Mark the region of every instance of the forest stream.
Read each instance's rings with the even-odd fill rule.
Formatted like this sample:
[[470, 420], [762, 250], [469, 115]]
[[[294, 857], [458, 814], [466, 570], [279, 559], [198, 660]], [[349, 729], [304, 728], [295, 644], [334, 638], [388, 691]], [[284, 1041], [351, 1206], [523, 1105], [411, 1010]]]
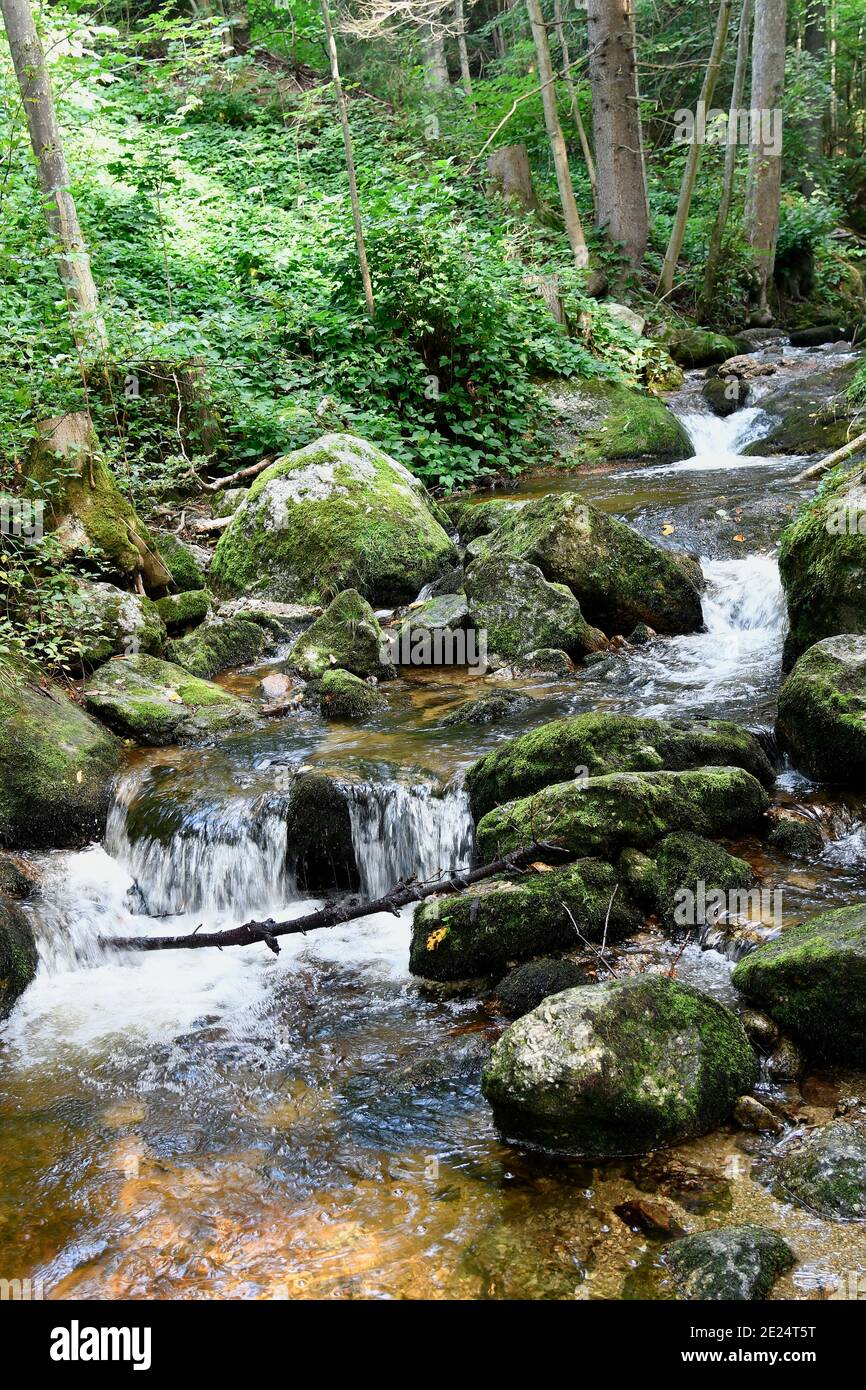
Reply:
[[[252, 915], [298, 916], [312, 906], [289, 872], [279, 788], [286, 769], [322, 768], [350, 784], [351, 836], [364, 894], [379, 894], [400, 878], [465, 865], [473, 855], [473, 826], [460, 775], [481, 752], [529, 726], [588, 709], [661, 716], [720, 716], [756, 730], [779, 768], [772, 801], [800, 809], [822, 827], [825, 850], [812, 864], [795, 863], [754, 840], [736, 844], [768, 889], [782, 888], [786, 921], [854, 901], [866, 894], [866, 824], [860, 800], [810, 783], [776, 756], [771, 733], [787, 613], [774, 552], [778, 533], [811, 486], [792, 483], [804, 459], [745, 453], [773, 424], [759, 400], [723, 420], [706, 412], [695, 372], [670, 402], [692, 440], [693, 456], [671, 464], [629, 464], [522, 479], [514, 499], [572, 488], [644, 533], [700, 554], [707, 582], [703, 600], [705, 630], [611, 653], [565, 680], [520, 679], [534, 702], [529, 711], [484, 728], [441, 724], [450, 708], [497, 679], [446, 670], [415, 672], [391, 685], [387, 710], [363, 726], [327, 722], [304, 708], [204, 747], [135, 750], [119, 779], [103, 845], [42, 855], [43, 893], [30, 907], [39, 936], [40, 972], [0, 1030], [0, 1189], [16, 1194], [0, 1219], [0, 1267], [40, 1282], [52, 1298], [674, 1298], [657, 1242], [614, 1212], [623, 1202], [661, 1195], [689, 1230], [748, 1221], [771, 1227], [789, 1241], [798, 1263], [773, 1286], [772, 1298], [834, 1298], [866, 1269], [866, 1227], [833, 1223], [781, 1199], [766, 1181], [765, 1155], [779, 1139], [730, 1126], [671, 1150], [598, 1166], [525, 1154], [500, 1142], [479, 1088], [481, 1058], [505, 1022], [476, 998], [428, 991], [407, 973], [411, 909], [286, 939], [277, 958], [266, 947], [131, 955], [101, 948], [98, 936], [157, 934], [240, 924]], [[739, 1009], [729, 974], [744, 945], [733, 930], [681, 947], [650, 929], [617, 949], [625, 970], [665, 967]], [[789, 1104], [789, 1135], [866, 1095], [866, 1076], [838, 1069], [810, 1072], [797, 1089], [765, 1075], [757, 1093]], [[775, 381], [850, 361], [850, 353], [789, 349]], [[222, 676], [231, 689], [251, 693], [280, 660]]]

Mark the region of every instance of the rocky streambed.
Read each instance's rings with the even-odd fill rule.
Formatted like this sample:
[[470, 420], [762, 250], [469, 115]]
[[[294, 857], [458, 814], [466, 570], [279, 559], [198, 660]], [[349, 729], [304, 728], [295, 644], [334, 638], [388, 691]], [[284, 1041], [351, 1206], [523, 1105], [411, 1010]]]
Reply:
[[[827, 684], [857, 693], [857, 629], [821, 631], [841, 602], [852, 613], [850, 566], [801, 601], [783, 659], [809, 655], [786, 685], [781, 746], [774, 732], [787, 626], [775, 544], [810, 487], [792, 483], [803, 458], [759, 449], [778, 430], [769, 395], [822, 371], [847, 373], [850, 354], [765, 349], [745, 408], [723, 419], [709, 411], [702, 372], [672, 401], [694, 456], [561, 471], [469, 500], [421, 532], [422, 550], [401, 556], [408, 591], [394, 594], [389, 546], [343, 543], [337, 606], [320, 603], [313, 570], [266, 594], [270, 567], [254, 559], [267, 523], [260, 490], [218, 561], [223, 581], [264, 591], [213, 618], [201, 574], [179, 594], [122, 616], [138, 636], [138, 656], [96, 651], [85, 699], [103, 723], [73, 723], [95, 781], [70, 779], [67, 843], [80, 844], [105, 814], [106, 777], [120, 764], [102, 842], [38, 852], [63, 840], [47, 789], [41, 836], [3, 864], [10, 915], [35, 936], [40, 969], [0, 1027], [0, 1248], [5, 1268], [43, 1282], [48, 1296], [125, 1297], [856, 1297], [866, 1265], [862, 1194], [866, 1054], [857, 1035], [866, 841], [858, 783], [827, 763], [858, 756], [848, 707], [829, 728]], [[333, 892], [380, 893], [401, 877], [428, 877], [530, 837], [542, 844], [535, 867], [410, 910], [283, 941], [283, 948], [131, 955], [100, 948], [99, 937], [212, 929], [268, 913], [283, 920]], [[487, 669], [381, 669], [381, 626], [394, 601], [412, 601], [431, 563], [440, 575], [396, 621], [433, 634], [484, 626], [495, 658]], [[725, 893], [758, 890], [745, 913], [678, 923], [676, 890], [698, 883]], [[809, 568], [822, 534], [786, 539], [783, 564]], [[791, 1005], [791, 983], [817, 955], [823, 962], [813, 990]], [[300, 498], [291, 472], [268, 503], [289, 514]], [[38, 800], [40, 763], [18, 779]], [[393, 505], [419, 507], [411, 482]]]

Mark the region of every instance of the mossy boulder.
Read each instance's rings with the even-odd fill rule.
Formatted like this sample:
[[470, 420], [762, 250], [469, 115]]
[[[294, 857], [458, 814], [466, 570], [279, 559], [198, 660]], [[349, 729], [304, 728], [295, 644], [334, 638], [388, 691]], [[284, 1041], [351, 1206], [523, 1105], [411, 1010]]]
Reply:
[[384, 678], [395, 674], [389, 660], [384, 660], [384, 634], [372, 609], [356, 590], [350, 589], [337, 595], [319, 618], [314, 621], [298, 639], [292, 649], [290, 660], [293, 666], [307, 679], [317, 679], [327, 670], [337, 666], [361, 677], [373, 675]]
[[388, 706], [382, 692], [344, 669], [326, 670], [315, 688], [315, 699], [323, 717], [341, 720], [363, 720], [372, 717]]
[[411, 633], [425, 633], [431, 635], [460, 631], [466, 628], [470, 620], [469, 609], [465, 592], [460, 592], [439, 595], [412, 605], [406, 612], [400, 625], [400, 632], [407, 630]]
[[425, 978], [444, 981], [500, 975], [508, 963], [582, 945], [578, 931], [588, 940], [601, 940], [608, 911], [608, 940], [617, 940], [638, 929], [643, 919], [639, 910], [617, 891], [617, 879], [613, 868], [597, 860], [585, 859], [563, 868], [517, 876], [504, 875], [485, 880], [463, 893], [425, 900], [416, 907], [410, 950], [410, 971]]
[[522, 692], [504, 689], [487, 691], [476, 698], [463, 702], [442, 719], [442, 725], [446, 727], [465, 725], [482, 726], [496, 724], [524, 713], [533, 705], [534, 701], [532, 697]]
[[672, 325], [661, 335], [661, 341], [674, 362], [685, 368], [694, 369], [720, 363], [737, 354], [737, 345], [732, 338], [702, 328], [683, 325]]
[[714, 895], [727, 895], [749, 887], [753, 877], [751, 867], [744, 861], [731, 855], [721, 846], [689, 831], [681, 831], [665, 837], [655, 849], [655, 888], [656, 910], [663, 926], [670, 930], [686, 927], [701, 927], [706, 925], [712, 912]]
[[511, 1018], [519, 1018], [532, 1011], [548, 996], [588, 983], [585, 970], [572, 960], [565, 958], [544, 958], [537, 960], [529, 961], [515, 967], [496, 985], [495, 994], [502, 1012]]
[[0, 1021], [8, 1016], [14, 1004], [35, 976], [38, 958], [33, 930], [28, 918], [19, 906], [8, 898], [0, 894]]
[[785, 1151], [778, 1163], [778, 1177], [784, 1192], [798, 1203], [826, 1217], [844, 1220], [866, 1220], [866, 1137], [861, 1130], [845, 1122], [835, 1122], [806, 1135]]
[[168, 634], [157, 605], [144, 596], [128, 592], [106, 582], [96, 582], [80, 579], [75, 582], [73, 598], [80, 620], [82, 648], [80, 659], [85, 666], [96, 666], [116, 655], [132, 655], [142, 652], [159, 655], [166, 645]]
[[202, 590], [206, 587], [206, 574], [211, 558], [210, 553], [203, 547], [187, 544], [171, 533], [160, 532], [157, 537], [160, 554], [170, 573], [170, 582], [179, 592]]
[[312, 893], [334, 889], [353, 891], [358, 888], [360, 879], [353, 841], [349, 798], [345, 787], [326, 774], [312, 771], [296, 775], [289, 792], [287, 816], [287, 859], [301, 890]]
[[642, 537], [623, 522], [583, 500], [576, 494], [551, 494], [528, 503], [507, 519], [488, 541], [489, 553], [537, 565], [548, 582], [566, 585], [576, 597], [586, 620], [609, 635], [630, 633], [638, 623], [645, 623], [659, 633], [669, 634], [699, 631], [703, 625], [700, 591], [694, 581], [670, 553]]
[[785, 645], [785, 664], [788, 669], [805, 650], [825, 638], [846, 633], [866, 635], [866, 489], [860, 480], [860, 468], [853, 471], [836, 470], [824, 483], [815, 498], [804, 506], [781, 536], [779, 558], [780, 573], [788, 605], [789, 631]]
[[747, 403], [750, 390], [749, 384], [735, 376], [724, 376], [720, 375], [708, 378], [702, 389], [702, 395], [714, 414], [724, 418], [743, 408]]
[[757, 1062], [742, 1026], [732, 1012], [711, 997], [666, 976], [644, 975], [572, 989], [546, 999], [539, 1007], [509, 1027], [495, 1046], [483, 1074], [482, 1091], [493, 1109], [496, 1126], [507, 1141], [596, 1160], [639, 1154], [704, 1135], [727, 1120], [739, 1095], [751, 1089], [757, 1078]]
[[107, 576], [131, 587], [139, 576], [148, 591], [158, 591], [170, 584], [170, 575], [155, 542], [120, 489], [100, 449], [90, 418], [85, 411], [43, 420], [37, 425], [37, 437], [27, 471], [28, 488], [41, 499], [47, 499], [46, 517], [68, 560], [98, 565]]
[[774, 780], [774, 772], [756, 737], [732, 721], [659, 720], [615, 714], [589, 713], [547, 723], [514, 738], [473, 763], [465, 777], [475, 819], [497, 805], [531, 794], [551, 784], [573, 778], [582, 767], [590, 777], [620, 771], [686, 770], [710, 765], [743, 767], [768, 787]]
[[780, 745], [787, 750], [796, 766], [818, 780], [856, 786], [866, 782], [866, 636], [844, 635], [826, 639], [809, 648], [799, 659], [780, 689], [776, 729]]
[[188, 590], [168, 595], [156, 601], [154, 606], [168, 633], [174, 637], [205, 621], [212, 609], [213, 603], [211, 596], [205, 589]]
[[651, 459], [655, 461], [672, 461], [690, 456], [692, 451], [688, 436], [679, 420], [662, 400], [621, 382], [597, 378], [586, 380], [572, 379], [550, 383], [544, 387], [547, 400], [556, 417], [553, 433], [557, 456], [553, 461], [561, 466], [625, 459]]
[[248, 704], [215, 684], [195, 677], [178, 665], [145, 655], [130, 658], [114, 658], [93, 672], [84, 685], [85, 703], [90, 710], [120, 735], [153, 746], [200, 741], [253, 722], [255, 715]]
[[102, 836], [111, 793], [111, 782], [120, 762], [120, 748], [116, 740], [57, 687], [36, 678], [32, 673], [0, 663], [0, 846], [8, 848], [77, 847]]
[[765, 1298], [778, 1278], [793, 1266], [796, 1258], [789, 1246], [777, 1233], [756, 1225], [744, 1225], [700, 1232], [683, 1237], [666, 1248], [664, 1258], [682, 1297], [693, 1300], [751, 1301]]
[[251, 663], [261, 657], [267, 645], [267, 635], [261, 625], [238, 618], [227, 618], [216, 617], [203, 624], [191, 633], [170, 643], [167, 652], [168, 659], [193, 675], [206, 680], [227, 669]]
[[820, 914], [786, 930], [744, 957], [735, 968], [732, 981], [750, 1002], [767, 1014], [814, 1058], [861, 1067], [866, 1066], [866, 905], [857, 904]]
[[422, 484], [403, 466], [366, 441], [347, 434], [332, 434], [280, 459], [258, 477], [218, 543], [211, 572], [214, 580], [230, 593], [251, 592], [288, 602], [320, 602], [345, 589], [356, 589], [374, 603], [391, 605], [410, 600], [455, 554]]
[[765, 456], [809, 454], [826, 455], [846, 444], [856, 431], [851, 429], [855, 410], [845, 393], [856, 369], [852, 363], [798, 377], [776, 392], [761, 399], [761, 408], [773, 416], [780, 417], [779, 422], [769, 433], [745, 448], [745, 454]]
[[768, 838], [768, 844], [775, 850], [791, 858], [809, 860], [821, 853], [824, 843], [820, 828], [814, 821], [801, 819], [795, 816], [785, 815], [778, 819]]
[[607, 648], [605, 635], [589, 625], [583, 616], [578, 601], [565, 585], [549, 583], [536, 565], [503, 557], [491, 556], [475, 561], [468, 569], [465, 582], [472, 626], [487, 633], [487, 650], [509, 660], [517, 659], [538, 648], [557, 648], [575, 659], [587, 652]]
[[626, 845], [645, 849], [673, 831], [692, 830], [707, 837], [730, 835], [759, 828], [768, 803], [766, 792], [753, 776], [740, 768], [713, 767], [690, 771], [624, 772], [553, 784], [533, 795], [495, 808], [483, 817], [477, 827], [478, 850], [484, 861], [539, 840], [574, 855], [600, 855], [612, 861]]

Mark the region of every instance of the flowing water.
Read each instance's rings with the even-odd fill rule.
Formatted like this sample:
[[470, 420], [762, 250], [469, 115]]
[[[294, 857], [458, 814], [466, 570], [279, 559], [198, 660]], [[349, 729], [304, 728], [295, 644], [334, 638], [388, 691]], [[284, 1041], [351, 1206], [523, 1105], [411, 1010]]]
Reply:
[[[802, 460], [742, 454], [772, 423], [758, 405], [721, 421], [703, 411], [692, 378], [675, 404], [693, 441], [694, 457], [663, 467], [621, 467], [588, 476], [526, 479], [515, 498], [574, 486], [651, 537], [702, 554], [705, 631], [616, 654], [565, 682], [524, 681], [533, 709], [489, 729], [442, 727], [443, 714], [487, 683], [448, 671], [393, 682], [386, 711], [369, 727], [328, 725], [304, 711], [204, 749], [165, 749], [131, 754], [101, 846], [41, 856], [44, 890], [32, 909], [39, 935], [40, 973], [0, 1032], [0, 1274], [41, 1280], [47, 1297], [671, 1297], [652, 1245], [612, 1214], [619, 1201], [662, 1192], [692, 1229], [737, 1219], [764, 1222], [784, 1232], [801, 1257], [798, 1269], [777, 1285], [777, 1296], [817, 1297], [866, 1262], [862, 1227], [833, 1227], [776, 1200], [764, 1183], [752, 1136], [726, 1130], [666, 1154], [601, 1167], [531, 1159], [499, 1144], [478, 1088], [479, 1057], [502, 1025], [477, 999], [427, 996], [407, 974], [409, 915], [385, 915], [285, 941], [277, 958], [263, 947], [132, 956], [100, 947], [99, 937], [225, 927], [255, 915], [295, 916], [311, 908], [298, 887], [285, 819], [287, 788], [302, 769], [328, 771], [343, 787], [360, 890], [375, 895], [413, 873], [425, 878], [472, 858], [472, 826], [459, 775], [480, 752], [529, 724], [583, 709], [727, 716], [769, 732], [778, 685], [785, 614], [774, 551], [778, 531], [804, 492], [791, 486]], [[858, 799], [828, 796], [790, 769], [782, 769], [774, 798], [817, 819], [828, 843], [820, 862], [805, 868], [774, 856], [756, 842], [740, 846], [769, 886], [782, 885], [789, 918], [860, 897], [866, 884], [866, 833]], [[862, 1093], [863, 1078], [838, 1072], [812, 1076], [792, 1105], [802, 1120], [826, 1119], [839, 1097]], [[729, 942], [717, 951], [686, 947], [676, 973], [731, 1002]], [[631, 967], [671, 963], [671, 945], [647, 932], [624, 948]], [[248, 691], [271, 666], [230, 678]]]

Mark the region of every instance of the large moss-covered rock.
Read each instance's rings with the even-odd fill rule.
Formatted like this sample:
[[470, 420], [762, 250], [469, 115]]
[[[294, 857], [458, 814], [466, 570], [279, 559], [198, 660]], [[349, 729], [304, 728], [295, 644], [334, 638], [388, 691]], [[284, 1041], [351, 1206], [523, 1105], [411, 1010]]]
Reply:
[[700, 1232], [684, 1237], [666, 1248], [664, 1257], [683, 1297], [692, 1300], [717, 1300], [744, 1301], [764, 1299], [778, 1278], [794, 1265], [795, 1257], [787, 1243], [775, 1232], [752, 1224]]
[[28, 918], [18, 905], [0, 893], [0, 1021], [7, 1016], [15, 1002], [32, 980], [36, 972], [38, 957], [32, 927]]
[[733, 983], [752, 1002], [778, 1023], [782, 1029], [816, 1058], [866, 1067], [866, 904], [857, 904], [823, 913], [787, 930], [741, 959], [733, 973]]
[[778, 1175], [784, 1191], [802, 1205], [827, 1217], [846, 1220], [866, 1220], [866, 1137], [861, 1130], [847, 1123], [836, 1122], [804, 1136], [783, 1154], [778, 1165]]
[[[726, 899], [732, 892], [748, 888], [753, 878], [751, 867], [744, 861], [731, 855], [719, 845], [689, 831], [681, 831], [665, 837], [655, 851], [655, 888], [656, 910], [663, 925], [670, 930], [685, 927], [701, 927], [707, 925], [713, 906], [713, 895], [724, 894]], [[691, 895], [687, 900], [684, 893]]]
[[519, 1018], [532, 1011], [549, 996], [588, 983], [586, 969], [568, 958], [542, 958], [525, 962], [513, 968], [496, 986], [495, 993], [500, 1008], [509, 1018]]
[[140, 652], [159, 655], [167, 643], [167, 631], [157, 605], [145, 597], [125, 591], [105, 582], [93, 582], [81, 579], [75, 582], [73, 600], [81, 618], [80, 629], [82, 640], [81, 660], [85, 666], [97, 666], [114, 655], [131, 655]]
[[379, 690], [344, 669], [326, 670], [315, 687], [314, 698], [323, 716], [339, 720], [362, 720], [370, 718], [388, 706], [385, 698]]
[[307, 679], [316, 679], [332, 667], [340, 667], [360, 677], [375, 675], [384, 679], [394, 674], [390, 661], [383, 659], [384, 634], [372, 609], [356, 590], [349, 589], [337, 595], [321, 616], [314, 621], [298, 639], [292, 649], [290, 661]]
[[145, 744], [157, 746], [174, 743], [199, 741], [252, 722], [255, 716], [250, 706], [221, 687], [193, 676], [176, 664], [142, 655], [131, 658], [115, 658], [98, 668], [85, 683], [84, 694], [87, 707], [119, 734]]
[[766, 435], [745, 448], [744, 453], [762, 456], [810, 454], [826, 455], [843, 446], [856, 431], [852, 429], [854, 410], [845, 392], [856, 369], [852, 362], [826, 370], [797, 377], [779, 390], [761, 399], [761, 408], [779, 419], [779, 423]]
[[557, 418], [552, 432], [558, 457], [555, 461], [565, 466], [623, 459], [647, 459], [669, 461], [688, 457], [692, 451], [688, 436], [679, 420], [664, 402], [624, 383], [598, 379], [557, 381], [545, 387], [547, 399]]
[[189, 634], [170, 643], [167, 653], [169, 659], [190, 673], [203, 679], [211, 678], [224, 670], [253, 662], [262, 655], [267, 645], [266, 633], [260, 624], [240, 619], [215, 617]]
[[860, 787], [866, 780], [866, 636], [844, 635], [826, 639], [809, 648], [799, 659], [780, 690], [776, 730], [781, 746], [789, 752], [795, 765], [816, 779]]
[[205, 577], [211, 561], [211, 554], [203, 547], [185, 543], [172, 533], [160, 532], [157, 537], [160, 554], [170, 573], [171, 582], [175, 589], [181, 592], [203, 590], [206, 585]]
[[613, 714], [591, 713], [551, 722], [509, 740], [472, 764], [465, 777], [475, 819], [496, 805], [531, 794], [548, 785], [574, 777], [578, 768], [585, 767], [589, 777], [619, 771], [684, 770], [708, 765], [744, 767], [768, 787], [774, 779], [774, 772], [756, 737], [731, 721], [660, 720]]
[[608, 646], [604, 634], [589, 625], [583, 616], [578, 601], [566, 586], [548, 583], [537, 565], [490, 555], [473, 562], [466, 574], [466, 592], [473, 626], [486, 632], [488, 651], [510, 660], [517, 659], [538, 648], [555, 648], [575, 657]]
[[217, 545], [211, 576], [231, 593], [252, 592], [288, 602], [316, 602], [352, 587], [375, 603], [392, 604], [411, 599], [453, 555], [453, 548], [421, 483], [406, 468], [368, 442], [347, 434], [332, 434], [278, 460], [257, 478]]
[[208, 617], [212, 609], [213, 603], [211, 596], [205, 589], [199, 590], [187, 590], [167, 595], [155, 602], [155, 608], [169, 635], [176, 636], [201, 623]]
[[612, 860], [626, 845], [644, 849], [673, 831], [692, 830], [707, 837], [724, 836], [758, 828], [768, 803], [767, 795], [755, 778], [740, 768], [712, 767], [699, 770], [675, 772], [618, 773], [554, 784], [531, 796], [494, 808], [483, 817], [477, 827], [478, 849], [484, 860], [539, 840], [575, 855], [599, 855]]
[[121, 759], [118, 742], [57, 687], [36, 679], [31, 673], [0, 663], [0, 845], [8, 848], [75, 847], [102, 835], [110, 797], [111, 781]]
[[726, 1121], [738, 1097], [751, 1088], [757, 1077], [756, 1059], [740, 1022], [730, 1010], [698, 990], [664, 976], [645, 975], [572, 989], [546, 999], [539, 1007], [509, 1027], [495, 1046], [483, 1075], [482, 1091], [493, 1108], [496, 1125], [506, 1139], [549, 1150], [598, 1159], [642, 1153], [704, 1134]]
[[737, 346], [733, 339], [702, 328], [683, 325], [671, 325], [660, 338], [674, 362], [688, 369], [704, 367], [723, 362], [737, 353]]
[[156, 543], [120, 490], [100, 450], [90, 418], [85, 411], [42, 420], [37, 427], [37, 439], [27, 472], [30, 489], [47, 503], [47, 516], [55, 535], [68, 559], [97, 563], [109, 576], [130, 585], [140, 576], [148, 592], [161, 590], [170, 583], [170, 574], [158, 552]]
[[307, 892], [327, 891], [332, 889], [355, 890], [359, 885], [359, 874], [353, 841], [351, 816], [346, 788], [327, 775], [316, 772], [303, 772], [294, 779], [289, 793], [287, 817], [287, 859], [301, 889]]
[[551, 494], [528, 503], [508, 517], [488, 541], [491, 553], [536, 564], [548, 581], [565, 584], [578, 600], [585, 618], [609, 635], [630, 633], [639, 623], [646, 623], [658, 633], [673, 634], [700, 630], [703, 624], [700, 593], [694, 581], [671, 553], [648, 541], [624, 523], [572, 494]]
[[416, 907], [410, 952], [410, 972], [430, 979], [451, 980], [500, 974], [509, 962], [523, 960], [549, 952], [581, 946], [579, 932], [588, 940], [601, 940], [608, 911], [608, 940], [619, 939], [640, 927], [643, 915], [620, 893], [615, 893], [618, 881], [612, 867], [597, 860], [585, 859], [573, 865], [545, 872], [512, 876], [505, 875], [486, 880], [462, 894], [425, 900]]
[[780, 573], [788, 605], [789, 630], [785, 646], [785, 663], [788, 668], [807, 648], [825, 638], [842, 633], [866, 634], [866, 489], [860, 480], [860, 468], [853, 471], [837, 471], [825, 482], [814, 499], [805, 506], [781, 536], [779, 559]]

